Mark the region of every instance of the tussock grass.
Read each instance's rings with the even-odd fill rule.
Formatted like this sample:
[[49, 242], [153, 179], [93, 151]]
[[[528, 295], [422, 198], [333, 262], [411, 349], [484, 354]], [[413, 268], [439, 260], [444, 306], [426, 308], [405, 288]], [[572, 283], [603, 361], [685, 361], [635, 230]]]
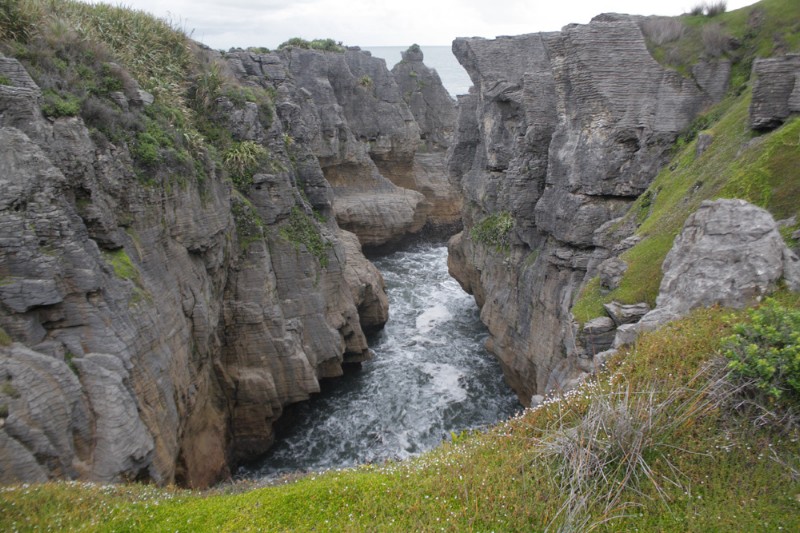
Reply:
[[642, 32], [648, 41], [658, 46], [675, 41], [683, 35], [684, 31], [684, 26], [679, 18], [661, 17], [650, 17], [642, 21], [641, 26]]

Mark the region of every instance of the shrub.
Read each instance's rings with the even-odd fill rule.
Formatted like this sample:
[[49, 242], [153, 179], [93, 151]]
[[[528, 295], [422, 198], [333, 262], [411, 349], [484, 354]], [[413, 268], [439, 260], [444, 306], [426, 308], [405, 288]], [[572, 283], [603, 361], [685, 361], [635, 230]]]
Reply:
[[726, 34], [721, 25], [717, 23], [710, 23], [703, 27], [701, 37], [705, 53], [712, 57], [718, 57], [727, 52], [730, 44], [730, 36]]
[[365, 89], [370, 89], [373, 87], [374, 83], [371, 77], [370, 76], [365, 74], [365, 75], [361, 76], [358, 83], [362, 87], [367, 88]]
[[42, 112], [46, 117], [53, 118], [76, 116], [80, 112], [81, 106], [81, 101], [73, 95], [69, 94], [63, 94], [51, 89], [48, 89], [43, 92], [43, 103], [41, 108]]
[[0, 3], [0, 40], [5, 41], [11, 41], [26, 42], [30, 36], [32, 30], [35, 23], [38, 18], [36, 11], [37, 6], [27, 2], [22, 2], [15, 0], [5, 0]]
[[719, 1], [705, 4], [705, 14], [709, 17], [713, 17], [721, 14], [725, 12], [727, 8], [727, 4], [726, 0], [719, 0]]
[[514, 224], [513, 218], [510, 213], [506, 211], [487, 216], [473, 227], [470, 232], [470, 235], [473, 240], [481, 244], [492, 247], [498, 251], [504, 251], [508, 250], [510, 243], [509, 236]]
[[218, 64], [214, 64], [199, 76], [194, 86], [189, 91], [192, 106], [199, 111], [208, 111], [212, 109], [216, 100], [222, 94], [223, 80]]
[[223, 160], [233, 183], [236, 188], [245, 193], [252, 183], [253, 176], [264, 163], [266, 163], [269, 153], [266, 148], [253, 141], [244, 141], [235, 143], [224, 155]]
[[294, 37], [277, 46], [279, 50], [293, 47], [305, 49], [310, 49], [340, 53], [346, 51], [341, 41], [335, 41], [329, 38], [325, 39], [316, 39], [309, 41], [298, 37]]
[[11, 79], [6, 76], [4, 76], [0, 75], [0, 85], [4, 85], [8, 86], [13, 84], [12, 83]]
[[658, 46], [675, 41], [682, 36], [685, 28], [682, 22], [678, 18], [662, 17], [651, 17], [644, 20], [641, 24], [641, 28], [643, 35], [654, 44]]
[[136, 138], [136, 142], [134, 146], [130, 151], [135, 160], [146, 167], [153, 167], [163, 161], [163, 152], [167, 149], [173, 148], [175, 144], [174, 140], [159, 122], [151, 118], [147, 118], [145, 130], [139, 133]]
[[231, 206], [232, 212], [236, 226], [239, 243], [241, 249], [246, 250], [250, 244], [263, 236], [263, 232], [264, 224], [255, 209], [249, 201], [240, 195], [236, 194], [232, 197]]
[[323, 238], [318, 227], [310, 217], [299, 207], [293, 207], [289, 217], [288, 224], [284, 225], [280, 230], [280, 234], [283, 238], [292, 243], [298, 248], [302, 245], [315, 257], [323, 268], [327, 267], [328, 263], [327, 251], [332, 245], [329, 241]]
[[773, 402], [793, 403], [800, 406], [800, 310], [787, 309], [769, 298], [761, 307], [749, 310], [750, 322], [734, 324], [734, 335], [724, 339], [724, 352], [733, 380], [750, 381], [755, 389]]
[[727, 8], [727, 0], [720, 0], [716, 2], [704, 2], [696, 4], [689, 12], [690, 15], [695, 16], [699, 16], [704, 14], [709, 17], [713, 17], [721, 14], [725, 12]]

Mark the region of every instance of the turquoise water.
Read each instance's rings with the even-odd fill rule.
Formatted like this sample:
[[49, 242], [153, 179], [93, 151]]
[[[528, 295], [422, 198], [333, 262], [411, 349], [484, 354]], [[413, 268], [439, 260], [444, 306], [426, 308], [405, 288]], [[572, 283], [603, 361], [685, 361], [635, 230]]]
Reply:
[[[453, 97], [459, 94], [467, 94], [472, 83], [466, 72], [453, 55], [449, 46], [421, 46], [424, 57], [424, 62], [427, 66], [435, 69], [439, 75], [444, 86]], [[388, 68], [390, 69], [401, 60], [401, 52], [406, 50], [409, 46], [361, 46], [362, 49], [371, 52], [373, 56], [385, 59]]]

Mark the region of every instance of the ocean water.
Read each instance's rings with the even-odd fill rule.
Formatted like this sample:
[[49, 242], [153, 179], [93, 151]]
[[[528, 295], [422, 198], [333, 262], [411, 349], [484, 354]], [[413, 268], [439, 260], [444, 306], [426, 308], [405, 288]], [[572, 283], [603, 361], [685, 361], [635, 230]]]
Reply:
[[390, 319], [384, 330], [369, 341], [376, 356], [356, 371], [323, 383], [323, 392], [309, 401], [289, 406], [284, 413], [275, 444], [261, 461], [243, 468], [236, 475], [241, 478], [268, 478], [295, 471], [315, 471], [405, 458], [427, 451], [465, 429], [485, 427], [511, 416], [522, 408], [516, 396], [504, 380], [500, 364], [483, 346], [488, 331], [481, 322], [476, 304], [448, 274], [446, 245], [421, 244], [374, 261], [385, 277], [390, 306]]
[[[450, 46], [420, 46], [424, 55], [424, 62], [427, 66], [436, 70], [440, 77], [444, 86], [453, 98], [460, 94], [467, 94], [472, 83], [468, 75], [452, 53]], [[384, 58], [390, 71], [393, 66], [401, 61], [401, 52], [406, 50], [409, 46], [361, 46], [362, 49], [371, 52], [374, 57]]]

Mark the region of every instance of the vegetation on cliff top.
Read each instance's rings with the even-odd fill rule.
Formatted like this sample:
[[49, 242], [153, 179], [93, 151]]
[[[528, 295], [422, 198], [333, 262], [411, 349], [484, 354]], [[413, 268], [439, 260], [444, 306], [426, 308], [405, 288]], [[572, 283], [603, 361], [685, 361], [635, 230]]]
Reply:
[[[431, 452], [410, 461], [287, 478], [263, 489], [252, 483], [234, 484], [203, 493], [138, 485], [111, 486], [80, 483], [54, 483], [0, 488], [0, 527], [7, 531], [40, 528], [110, 530], [229, 531], [262, 530], [391, 531], [445, 530], [450, 531], [525, 531], [545, 529], [619, 531], [797, 530], [800, 526], [800, 441], [796, 426], [759, 425], [758, 410], [736, 408], [738, 384], [725, 378], [722, 340], [751, 320], [747, 313], [708, 308], [642, 337], [636, 345], [611, 363], [611, 371], [559, 401], [547, 402], [485, 432], [461, 435]], [[784, 314], [800, 307], [799, 296], [781, 292], [777, 308]]]
[[[759, 425], [760, 417], [727, 401], [737, 393], [719, 384], [730, 383], [709, 361], [722, 359], [724, 351], [736, 352], [734, 335], [743, 335], [749, 347], [751, 331], [767, 344], [746, 362], [768, 384], [774, 375], [759, 362], [777, 344], [758, 328], [758, 314], [709, 308], [644, 337], [610, 363], [611, 371], [560, 401], [549, 402], [485, 432], [463, 435], [414, 460], [286, 479], [287, 485], [260, 488], [244, 483], [204, 493], [148, 486], [57, 483], [0, 487], [0, 528], [10, 531], [52, 528], [62, 530], [267, 530], [400, 531], [440, 529], [455, 531], [564, 529], [701, 531], [705, 530], [800, 530], [800, 437], [796, 426]], [[636, 217], [643, 241], [624, 256], [631, 266], [617, 293], [605, 296], [590, 284], [581, 302], [590, 317], [603, 299], [653, 302], [660, 280], [660, 264], [687, 215], [704, 199], [730, 195], [749, 199], [783, 218], [797, 213], [797, 181], [789, 171], [799, 168], [800, 118], [773, 132], [755, 139], [745, 126], [750, 92], [746, 90], [720, 104], [698, 130], [708, 128], [715, 140], [705, 153], [696, 157], [696, 142], [688, 134], [685, 144], [627, 216]], [[192, 105], [212, 106], [217, 98], [193, 99], [186, 87], [185, 36], [172, 42], [179, 47], [170, 61], [160, 60], [131, 71], [143, 88], [153, 91], [159, 104], [169, 109], [171, 132], [201, 136], [203, 148], [223, 155], [234, 144], [231, 138], [194, 114]], [[2, 38], [29, 53], [28, 40], [47, 37], [34, 32], [36, 8], [49, 2], [30, 1], [9, 4], [21, 10], [11, 22], [2, 10]], [[234, 208], [244, 241], [263, 232], [250, 206], [234, 193]], [[118, 9], [58, 1], [67, 19], [96, 8], [98, 13], [120, 16]], [[299, 210], [287, 223], [287, 232], [296, 225], [300, 233], [283, 237], [305, 245], [308, 216]], [[491, 239], [502, 239], [509, 229], [500, 214], [484, 228]], [[798, 295], [778, 294], [782, 318], [800, 307]], [[156, 157], [164, 157], [172, 142], [152, 134]], [[123, 257], [108, 257], [118, 276], [130, 276]], [[61, 73], [70, 75], [82, 63], [69, 60]], [[88, 90], [55, 94], [85, 96], [82, 105], [95, 94]], [[134, 34], [119, 49], [134, 49], [140, 37]], [[768, 0], [758, 6], [789, 6], [788, 0]], [[171, 65], [178, 68], [154, 74], [149, 69]], [[172, 29], [156, 24], [154, 38]], [[149, 123], [142, 117], [138, 132], [148, 133]], [[102, 69], [86, 75], [96, 85]], [[760, 406], [774, 413], [775, 404], [768, 401]], [[713, 19], [736, 20], [732, 12]], [[55, 20], [42, 27], [58, 29]]]
[[340, 53], [342, 53], [346, 50], [341, 41], [336, 41], [330, 38], [322, 39], [316, 39], [309, 41], [298, 37], [294, 37], [280, 44], [278, 48], [280, 50], [294, 47], [296, 48], [309, 49]]
[[753, 60], [757, 57], [764, 57], [800, 50], [800, 8], [795, 0], [762, 0], [755, 5], [724, 13], [717, 13], [713, 16], [705, 16], [703, 9], [675, 18], [660, 17], [643, 20], [642, 29], [647, 39], [647, 45], [654, 58], [667, 67], [675, 69], [689, 77], [692, 67], [702, 59], [714, 60], [724, 58], [731, 61], [732, 67], [730, 88], [736, 92], [749, 80]]

